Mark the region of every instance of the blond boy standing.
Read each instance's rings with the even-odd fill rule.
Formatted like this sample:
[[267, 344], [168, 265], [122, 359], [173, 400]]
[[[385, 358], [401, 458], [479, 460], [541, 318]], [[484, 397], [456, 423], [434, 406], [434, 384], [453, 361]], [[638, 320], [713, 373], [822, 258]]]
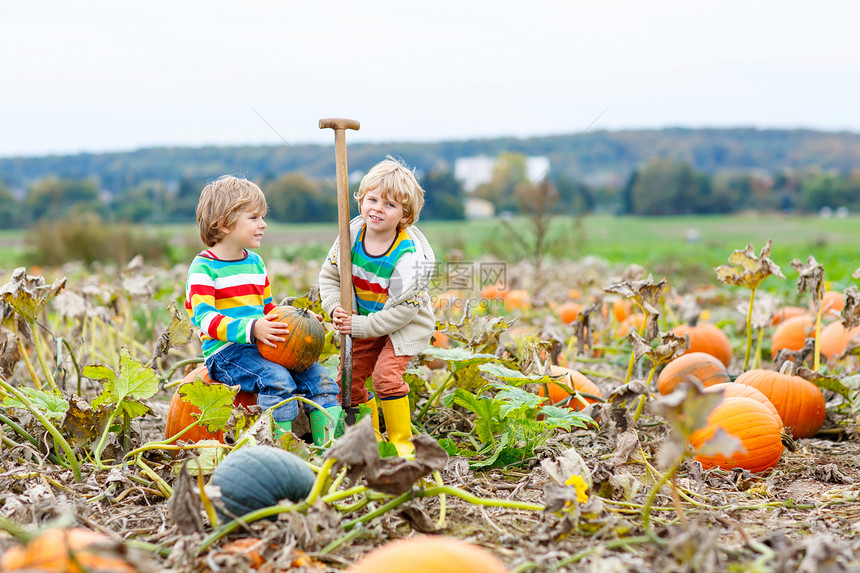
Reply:
[[426, 348], [435, 329], [435, 320], [426, 288], [433, 273], [435, 261], [433, 250], [424, 236], [414, 225], [424, 204], [424, 193], [411, 170], [395, 159], [388, 157], [374, 167], [365, 175], [355, 196], [361, 214], [350, 222], [352, 277], [355, 313], [349, 316], [341, 306], [338, 261], [339, 244], [336, 240], [320, 272], [320, 293], [323, 307], [331, 316], [336, 331], [353, 336], [352, 406], [366, 403], [376, 411], [375, 398], [364, 387], [370, 375], [375, 395], [380, 401], [389, 439], [403, 456], [413, 452], [410, 409], [408, 399], [409, 386], [402, 377], [412, 357]]

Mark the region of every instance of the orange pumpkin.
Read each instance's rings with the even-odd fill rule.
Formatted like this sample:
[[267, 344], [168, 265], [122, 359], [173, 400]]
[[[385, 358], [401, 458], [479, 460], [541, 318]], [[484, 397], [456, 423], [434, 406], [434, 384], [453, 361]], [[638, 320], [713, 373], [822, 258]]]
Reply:
[[754, 387], [744, 384], [740, 384], [733, 382], [724, 382], [706, 388], [706, 392], [718, 392], [723, 391], [723, 398], [736, 397], [742, 397], [751, 398], [761, 403], [770, 411], [777, 421], [780, 427], [783, 428], [783, 424], [778, 412], [775, 407], [763, 393]]
[[483, 286], [481, 293], [481, 298], [487, 300], [504, 299], [505, 295], [507, 292], [507, 288], [494, 284]]
[[122, 545], [103, 534], [86, 528], [56, 528], [44, 532], [24, 546], [13, 546], [5, 552], [0, 560], [0, 571], [30, 571], [68, 573], [100, 572], [135, 573], [136, 569], [119, 556]]
[[633, 306], [629, 299], [617, 299], [612, 304], [612, 310], [616, 320], [621, 324], [626, 319], [633, 314]]
[[282, 365], [290, 370], [304, 371], [319, 359], [325, 344], [325, 330], [320, 321], [306, 309], [300, 309], [280, 306], [276, 308], [277, 317], [274, 321], [286, 324], [290, 332], [285, 341], [277, 344], [274, 348], [258, 341], [257, 345], [262, 356], [271, 361]]
[[[449, 348], [450, 343], [448, 336], [439, 330], [436, 330], [433, 336], [432, 346], [440, 348]], [[447, 362], [437, 357], [428, 364], [428, 368], [435, 370], [443, 368]]]
[[825, 418], [825, 401], [822, 391], [812, 383], [791, 373], [791, 363], [787, 362], [780, 372], [761, 369], [750, 370], [740, 375], [735, 382], [749, 385], [759, 390], [769, 399], [776, 409], [785, 427], [791, 429], [793, 438], [813, 437], [820, 428]]
[[841, 355], [846, 349], [851, 341], [860, 335], [860, 325], [851, 329], [845, 329], [841, 322], [837, 321], [830, 324], [823, 328], [820, 333], [819, 344], [821, 354], [827, 358], [831, 358]]
[[779, 351], [783, 349], [788, 349], [794, 351], [800, 350], [804, 345], [806, 338], [813, 335], [814, 323], [815, 318], [808, 314], [803, 314], [794, 317], [788, 318], [779, 324], [772, 335], [771, 344], [771, 351], [772, 357], [776, 357]]
[[691, 378], [695, 378], [706, 387], [731, 381], [725, 365], [718, 358], [703, 352], [691, 352], [678, 357], [669, 362], [663, 369], [658, 377], [657, 383], [658, 391], [662, 394], [669, 394], [681, 383]]
[[[180, 384], [172, 397], [168, 410], [165, 433], [165, 438], [170, 438], [197, 420], [196, 414], [200, 414], [199, 408], [183, 400], [179, 392]], [[195, 443], [202, 440], [216, 440], [224, 443], [224, 431], [210, 432], [204, 425], [199, 425], [182, 435], [180, 439], [189, 443]], [[208, 384], [220, 383], [212, 380], [205, 365], [201, 365], [192, 371], [183, 379], [182, 384], [193, 382], [199, 377]], [[234, 398], [234, 405], [249, 407], [257, 404], [257, 394], [240, 390]]]
[[724, 332], [714, 325], [707, 323], [699, 323], [695, 325], [683, 324], [674, 328], [673, 331], [676, 335], [681, 336], [688, 333], [690, 341], [690, 346], [685, 353], [702, 352], [712, 355], [722, 362], [727, 368], [730, 364], [733, 356], [733, 351], [730, 340]]
[[[577, 411], [581, 410], [585, 407], [580, 400], [566, 391], [564, 387], [576, 389], [576, 391], [602, 397], [599, 387], [586, 376], [575, 370], [551, 364], [549, 373], [553, 376], [562, 376], [555, 381], [547, 384], [549, 391], [549, 405], [565, 406], [570, 409]], [[546, 397], [544, 385], [540, 384], [538, 391], [539, 396]], [[599, 401], [592, 398], [584, 398], [590, 404]]]
[[565, 324], [570, 324], [575, 321], [578, 315], [583, 309], [582, 305], [573, 301], [566, 301], [558, 307], [557, 311], [559, 319]]
[[507, 570], [500, 560], [487, 550], [456, 538], [444, 536], [418, 536], [390, 542], [370, 552], [348, 569], [345, 573], [401, 573], [406, 570], [412, 573], [506, 573]]
[[786, 306], [779, 310], [774, 316], [771, 322], [772, 326], [776, 326], [788, 319], [796, 316], [809, 315], [809, 311], [803, 308], [792, 306]]
[[626, 338], [630, 332], [638, 332], [644, 319], [643, 314], [635, 313], [627, 317], [621, 322], [619, 324], [616, 333], [616, 339]]
[[526, 290], [518, 289], [508, 290], [504, 295], [504, 303], [506, 310], [510, 311], [513, 310], [522, 310], [530, 308], [531, 302], [530, 295]]
[[740, 440], [745, 452], [735, 452], [730, 457], [722, 454], [706, 455], [696, 455], [695, 459], [700, 462], [705, 469], [719, 467], [724, 469], [743, 468], [755, 473], [772, 468], [778, 463], [784, 448], [781, 439], [781, 429], [773, 415], [763, 404], [751, 398], [741, 397], [727, 397], [714, 408], [708, 416], [706, 426], [695, 431], [689, 437], [689, 442], [695, 448], [699, 448], [708, 441], [719, 428]]
[[823, 295], [821, 301], [821, 308], [822, 316], [830, 318], [838, 318], [845, 305], [845, 298], [843, 293], [838, 291], [826, 291]]

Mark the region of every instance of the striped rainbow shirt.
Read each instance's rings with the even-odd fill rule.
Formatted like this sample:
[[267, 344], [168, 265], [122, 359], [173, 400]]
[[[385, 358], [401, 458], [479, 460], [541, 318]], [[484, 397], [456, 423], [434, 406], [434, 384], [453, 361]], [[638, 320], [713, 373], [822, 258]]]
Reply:
[[372, 256], [367, 253], [364, 247], [364, 242], [366, 226], [362, 226], [358, 237], [354, 243], [351, 255], [352, 265], [353, 284], [356, 296], [357, 310], [360, 315], [368, 315], [382, 309], [389, 296], [389, 290], [396, 265], [403, 255], [416, 252], [416, 246], [405, 230], [400, 229], [390, 248], [384, 253], [378, 256]]
[[199, 328], [204, 357], [209, 357], [231, 343], [252, 343], [252, 331], [255, 320], [262, 318], [275, 307], [265, 266], [260, 255], [246, 250], [244, 258], [237, 260], [220, 260], [208, 249], [198, 254], [191, 263], [188, 274], [185, 305], [194, 325]]

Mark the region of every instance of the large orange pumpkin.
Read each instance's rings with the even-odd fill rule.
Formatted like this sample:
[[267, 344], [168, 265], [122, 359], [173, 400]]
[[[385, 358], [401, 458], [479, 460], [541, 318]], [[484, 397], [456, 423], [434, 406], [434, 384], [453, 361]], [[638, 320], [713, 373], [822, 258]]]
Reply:
[[733, 356], [733, 350], [728, 336], [721, 330], [713, 324], [705, 323], [699, 323], [695, 325], [683, 324], [678, 326], [673, 329], [673, 333], [679, 336], [689, 334], [690, 346], [685, 353], [699, 352], [703, 352], [718, 358], [727, 368], [730, 364]]
[[[566, 391], [564, 387], [572, 388], [579, 392], [590, 394], [598, 397], [602, 397], [599, 387], [586, 376], [575, 370], [551, 364], [550, 371], [551, 376], [563, 376], [555, 381], [547, 384], [549, 391], [549, 404], [563, 406], [576, 411], [581, 410], [585, 407], [580, 400]], [[539, 385], [538, 395], [546, 398], [546, 392], [543, 385]], [[590, 404], [599, 401], [592, 398], [584, 398]]]
[[806, 338], [813, 335], [814, 323], [815, 318], [808, 314], [803, 314], [786, 319], [777, 326], [772, 336], [771, 343], [771, 351], [772, 357], [776, 357], [779, 351], [783, 349], [788, 349], [794, 351], [800, 350], [804, 345]]
[[[165, 438], [170, 438], [196, 421], [197, 417], [193, 414], [200, 414], [199, 408], [181, 399], [179, 392], [180, 384], [172, 397], [168, 410], [165, 433]], [[224, 443], [224, 431], [210, 432], [204, 425], [199, 425], [182, 435], [181, 440], [190, 443], [195, 443], [202, 440], [217, 440]], [[212, 380], [205, 365], [201, 365], [192, 371], [183, 379], [182, 384], [192, 382], [199, 377], [208, 384], [220, 383]], [[257, 404], [257, 394], [240, 390], [234, 399], [234, 405], [249, 407]]]
[[724, 469], [741, 468], [754, 472], [759, 472], [772, 468], [778, 463], [784, 448], [781, 439], [781, 429], [773, 415], [763, 404], [751, 398], [741, 397], [724, 398], [709, 414], [706, 426], [693, 432], [688, 439], [693, 448], [699, 448], [712, 437], [718, 428], [722, 428], [726, 433], [739, 439], [746, 452], [736, 452], [728, 457], [722, 454], [707, 455], [696, 455], [696, 460], [700, 462], [705, 469], [719, 467]]
[[377, 548], [366, 555], [351, 567], [345, 573], [401, 573], [405, 571], [412, 573], [506, 573], [507, 570], [500, 560], [487, 550], [456, 538], [444, 536], [418, 536], [390, 542]]
[[57, 528], [46, 531], [31, 541], [25, 546], [14, 546], [6, 551], [0, 560], [0, 571], [31, 571], [65, 573], [104, 572], [135, 573], [136, 569], [120, 557], [119, 544], [104, 534], [84, 528]]
[[663, 369], [658, 377], [657, 384], [658, 389], [661, 394], [669, 394], [681, 383], [691, 378], [695, 378], [706, 387], [731, 381], [725, 365], [718, 359], [710, 354], [702, 352], [691, 352], [678, 357], [669, 362]]
[[837, 321], [830, 324], [823, 328], [820, 333], [819, 346], [821, 354], [827, 358], [835, 357], [840, 355], [846, 350], [848, 343], [860, 335], [860, 325], [851, 329], [845, 329], [841, 322]]
[[722, 392], [724, 398], [735, 397], [742, 397], [751, 398], [761, 403], [770, 411], [777, 421], [780, 428], [783, 428], [783, 424], [778, 412], [775, 407], [763, 393], [754, 387], [744, 384], [740, 384], [733, 382], [725, 382], [706, 387], [706, 392]]
[[256, 343], [262, 356], [271, 361], [282, 365], [290, 370], [301, 371], [305, 370], [318, 360], [325, 344], [325, 329], [317, 318], [307, 310], [281, 306], [276, 308], [277, 317], [274, 321], [286, 324], [290, 332], [285, 341], [273, 348], [260, 342]]
[[786, 366], [779, 372], [761, 369], [752, 369], [740, 375], [735, 382], [749, 385], [759, 390], [769, 399], [776, 409], [785, 427], [791, 429], [793, 438], [813, 437], [820, 428], [825, 418], [825, 401], [822, 391], [812, 383], [791, 373], [790, 362], [786, 362]]

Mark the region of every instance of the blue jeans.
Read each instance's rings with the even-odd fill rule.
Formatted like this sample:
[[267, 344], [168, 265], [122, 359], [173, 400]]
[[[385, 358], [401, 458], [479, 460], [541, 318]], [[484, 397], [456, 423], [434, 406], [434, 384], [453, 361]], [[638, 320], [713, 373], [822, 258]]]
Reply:
[[[211, 378], [228, 385], [239, 385], [242, 390], [258, 394], [258, 403], [264, 410], [296, 394], [302, 395], [323, 407], [339, 405], [339, 387], [332, 379], [325, 367], [316, 362], [304, 371], [291, 371], [280, 365], [263, 358], [255, 344], [243, 344], [235, 343], [225, 347], [205, 360]], [[298, 401], [292, 401], [274, 410], [272, 414], [275, 421], [291, 421], [298, 415]], [[305, 411], [311, 411], [314, 407], [304, 403]]]

